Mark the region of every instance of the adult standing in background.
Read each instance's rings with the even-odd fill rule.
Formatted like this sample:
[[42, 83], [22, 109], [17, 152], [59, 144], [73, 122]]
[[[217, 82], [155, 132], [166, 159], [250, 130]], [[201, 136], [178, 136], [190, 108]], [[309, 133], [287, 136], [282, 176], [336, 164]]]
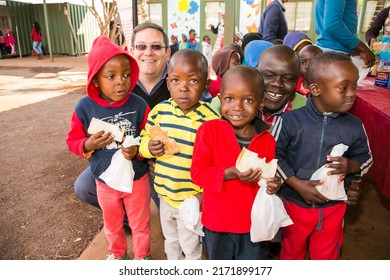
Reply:
[[35, 21], [33, 24], [32, 30], [30, 35], [30, 39], [33, 40], [33, 49], [38, 55], [38, 59], [42, 59], [42, 47], [41, 49], [42, 43], [42, 30], [38, 22]]
[[[146, 22], [138, 25], [134, 28], [131, 40], [131, 44], [130, 53], [137, 61], [140, 71], [138, 81], [132, 92], [143, 98], [147, 103], [151, 109], [159, 103], [170, 98], [170, 94], [168, 90], [166, 82], [167, 74], [167, 64], [170, 58], [171, 52], [167, 35], [161, 26], [150, 22]], [[80, 174], [75, 183], [74, 189], [77, 196], [80, 200], [100, 209], [97, 199], [96, 190], [96, 184], [89, 167]], [[149, 178], [151, 185], [151, 197], [159, 209], [159, 200], [153, 186], [153, 175], [151, 171]], [[153, 162], [149, 161], [152, 170], [154, 170], [154, 166]]]
[[324, 51], [334, 51], [344, 53], [348, 55], [359, 55], [364, 62], [366, 67], [371, 67], [375, 62], [375, 56], [368, 46], [359, 39], [357, 35], [358, 18], [357, 9], [357, 0], [316, 0], [315, 5], [315, 20], [317, 37], [317, 41], [316, 45], [320, 47]]
[[370, 24], [370, 28], [366, 31], [365, 35], [365, 39], [368, 45], [372, 48], [373, 48], [374, 43], [376, 43], [381, 30], [383, 29], [383, 35], [389, 34], [390, 32], [390, 25], [386, 25], [386, 21], [388, 21], [389, 23], [390, 15], [389, 17], [390, 6], [388, 6], [380, 11]]
[[209, 25], [211, 31], [215, 34], [217, 34], [216, 42], [214, 44], [213, 50], [213, 54], [214, 54], [219, 50], [223, 48], [224, 44], [224, 13], [223, 11], [220, 15], [221, 18], [219, 23], [218, 23], [216, 27], [212, 24]]
[[261, 19], [258, 31], [262, 36], [263, 40], [271, 42], [276, 39], [283, 40], [287, 33], [288, 29], [287, 21], [285, 17], [285, 10], [284, 3], [288, 2], [288, 0], [273, 0], [266, 8], [263, 13]]

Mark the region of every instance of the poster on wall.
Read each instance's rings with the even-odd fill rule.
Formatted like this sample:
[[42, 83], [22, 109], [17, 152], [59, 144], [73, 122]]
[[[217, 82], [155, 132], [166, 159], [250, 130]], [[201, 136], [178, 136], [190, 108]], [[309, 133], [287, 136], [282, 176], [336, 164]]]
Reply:
[[243, 0], [241, 1], [240, 10], [240, 22], [239, 31], [243, 34], [249, 33], [252, 32], [258, 32], [258, 27], [260, 22], [261, 14], [261, 0]]
[[[168, 1], [168, 36], [174, 35], [178, 37], [179, 41], [181, 41], [181, 35], [184, 34], [188, 37], [189, 30], [194, 29], [199, 36], [200, 28], [200, 0], [176, 0], [174, 1]], [[199, 41], [199, 38], [196, 39]]]

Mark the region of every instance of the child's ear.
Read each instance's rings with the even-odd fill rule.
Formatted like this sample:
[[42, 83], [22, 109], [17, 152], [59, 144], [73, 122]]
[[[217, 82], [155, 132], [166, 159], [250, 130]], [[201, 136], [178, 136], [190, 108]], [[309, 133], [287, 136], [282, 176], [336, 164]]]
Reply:
[[310, 91], [313, 96], [319, 96], [320, 94], [320, 88], [318, 84], [317, 83], [313, 83], [309, 85], [309, 87]]
[[96, 80], [97, 79], [93, 79], [92, 81], [92, 85], [96, 87], [98, 87], [98, 84]]
[[204, 91], [208, 91], [211, 83], [211, 79], [207, 79], [205, 86], [205, 87]]
[[265, 101], [265, 97], [263, 97], [260, 101], [258, 109], [258, 111], [262, 111], [265, 105], [264, 106]]

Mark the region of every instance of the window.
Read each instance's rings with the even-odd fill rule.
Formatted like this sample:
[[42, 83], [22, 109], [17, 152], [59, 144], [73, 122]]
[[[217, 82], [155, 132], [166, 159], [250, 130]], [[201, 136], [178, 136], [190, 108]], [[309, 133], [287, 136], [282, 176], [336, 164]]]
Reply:
[[309, 31], [312, 17], [313, 3], [314, 2], [286, 2], [288, 3], [284, 3], [286, 10], [285, 14], [288, 25], [288, 29], [290, 30]]
[[368, 29], [370, 25], [370, 24], [375, 17], [382, 9], [386, 7], [390, 4], [390, 0], [386, 0], [388, 1], [367, 1], [367, 4], [363, 21], [361, 29], [361, 32], [366, 32]]
[[139, 23], [143, 22], [143, 17], [144, 17], [146, 21], [150, 21], [161, 26], [163, 26], [162, 13], [162, 3], [151, 3], [144, 6], [145, 11], [144, 11], [146, 14], [143, 13], [142, 4], [138, 4], [138, 21]]
[[215, 26], [220, 22], [220, 14], [224, 12], [225, 10], [225, 3], [223, 2], [206, 2], [205, 5], [205, 27], [203, 27], [207, 30], [211, 30], [210, 29], [209, 25], [212, 24]]

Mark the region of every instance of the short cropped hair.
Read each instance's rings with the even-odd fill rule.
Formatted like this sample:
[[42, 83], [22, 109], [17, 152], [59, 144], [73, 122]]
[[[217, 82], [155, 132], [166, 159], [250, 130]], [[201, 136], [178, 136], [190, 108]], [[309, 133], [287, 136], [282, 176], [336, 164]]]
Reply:
[[206, 57], [200, 52], [193, 49], [183, 49], [178, 51], [171, 57], [170, 61], [170, 65], [174, 65], [175, 64], [177, 59], [181, 57], [181, 58], [188, 59], [197, 59], [198, 63], [197, 65], [202, 76], [207, 80], [208, 74], [208, 65]]
[[[234, 67], [229, 69], [225, 74], [222, 80], [222, 83], [221, 88], [223, 88], [224, 81], [227, 81], [230, 75], [238, 74], [244, 77], [246, 81], [251, 82], [257, 83], [256, 88], [259, 88], [259, 90], [261, 97], [259, 98], [263, 98], [264, 92], [264, 81], [262, 76], [260, 72], [255, 68], [250, 66], [238, 65]], [[263, 90], [260, 89], [262, 88]]]
[[260, 69], [261, 67], [261, 59], [270, 54], [278, 56], [282, 56], [293, 59], [295, 63], [296, 73], [299, 75], [300, 62], [298, 57], [295, 52], [291, 48], [284, 45], [275, 45], [268, 48], [262, 52], [259, 59], [257, 68]]
[[163, 36], [164, 43], [166, 50], [169, 46], [169, 42], [168, 37], [166, 33], [163, 28], [159, 25], [151, 22], [145, 22], [136, 26], [133, 30], [132, 38], [131, 39], [131, 43], [132, 47], [134, 47], [136, 34], [140, 31], [146, 29], [151, 28], [156, 30], [160, 32]]
[[308, 80], [309, 84], [314, 83], [318, 83], [321, 79], [321, 74], [325, 73], [326, 72], [329, 65], [335, 62], [340, 61], [351, 61], [351, 58], [347, 55], [342, 53], [330, 51], [331, 52], [324, 52], [317, 55], [311, 59], [308, 66], [307, 75]]

